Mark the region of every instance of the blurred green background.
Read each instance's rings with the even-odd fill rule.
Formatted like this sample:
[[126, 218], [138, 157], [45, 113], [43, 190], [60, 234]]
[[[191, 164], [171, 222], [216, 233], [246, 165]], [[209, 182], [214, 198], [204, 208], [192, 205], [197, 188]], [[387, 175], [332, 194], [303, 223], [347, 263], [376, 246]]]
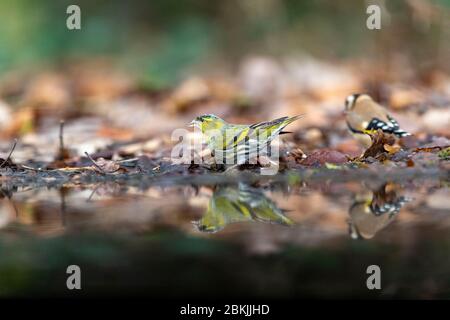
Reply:
[[[212, 66], [223, 66], [231, 69], [244, 57], [251, 54], [265, 54], [277, 57], [302, 54], [310, 54], [322, 59], [345, 59], [349, 58], [376, 59], [386, 58], [385, 53], [400, 53], [413, 60], [415, 66], [426, 68], [435, 67], [448, 68], [450, 23], [449, 18], [450, 0], [403, 0], [381, 1], [341, 0], [337, 1], [315, 0], [306, 1], [292, 0], [233, 0], [221, 1], [199, 0], [166, 0], [132, 1], [106, 0], [95, 1], [49, 0], [32, 1], [22, 0], [2, 0], [0, 4], [0, 72], [32, 66], [60, 65], [82, 57], [104, 56], [112, 57], [114, 62], [137, 74], [149, 83], [162, 86], [168, 85], [194, 69], [207, 69]], [[384, 8], [382, 14], [383, 26], [381, 31], [371, 31], [366, 28], [366, 7], [370, 4], [379, 4]], [[66, 28], [66, 7], [71, 4], [78, 4], [81, 8], [82, 30], [71, 31]]]

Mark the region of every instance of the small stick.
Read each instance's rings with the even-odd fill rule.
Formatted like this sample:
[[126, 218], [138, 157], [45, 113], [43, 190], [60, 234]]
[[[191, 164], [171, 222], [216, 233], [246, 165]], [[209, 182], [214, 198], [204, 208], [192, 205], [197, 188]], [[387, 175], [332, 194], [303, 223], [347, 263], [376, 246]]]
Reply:
[[14, 151], [17, 144], [17, 139], [14, 139], [14, 143], [7, 158], [0, 164], [0, 168], [2, 168], [9, 160], [13, 152]]
[[93, 189], [91, 193], [86, 201], [86, 202], [90, 202], [92, 198], [100, 186], [100, 184], [97, 184], [94, 189]]
[[[40, 172], [45, 171], [41, 168], [33, 168], [25, 165], [21, 165], [20, 164], [21, 168], [28, 170], [30, 170]], [[50, 170], [45, 170], [48, 171]]]
[[85, 154], [93, 164], [95, 167], [99, 169], [102, 173], [106, 174], [106, 173], [95, 161], [88, 153], [89, 152], [84, 152]]
[[137, 158], [133, 158], [120, 160], [114, 161], [117, 163], [122, 163], [131, 162], [139, 160], [139, 158], [135, 157]]
[[60, 152], [60, 156], [63, 157], [64, 155], [64, 141], [63, 137], [64, 129], [64, 120], [62, 120], [60, 121], [59, 138]]
[[448, 146], [437, 146], [429, 147], [417, 148], [412, 151], [418, 152], [419, 151], [423, 151], [428, 152], [426, 151], [431, 150], [438, 149], [439, 151], [450, 147], [450, 145], [446, 145]]

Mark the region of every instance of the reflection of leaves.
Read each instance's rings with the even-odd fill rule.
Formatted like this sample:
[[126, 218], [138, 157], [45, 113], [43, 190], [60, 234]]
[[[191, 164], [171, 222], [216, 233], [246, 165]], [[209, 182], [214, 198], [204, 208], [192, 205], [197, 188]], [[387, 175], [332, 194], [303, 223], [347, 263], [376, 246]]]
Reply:
[[403, 196], [397, 196], [395, 189], [392, 189], [390, 184], [386, 184], [374, 191], [369, 193], [362, 193], [357, 195], [355, 200], [349, 209], [350, 220], [349, 223], [351, 237], [357, 239], [357, 238], [370, 239], [379, 231], [387, 226], [399, 212], [403, 205], [411, 200]]
[[261, 191], [244, 184], [239, 184], [239, 187], [217, 187], [211, 198], [206, 212], [202, 218], [195, 223], [200, 231], [209, 232], [216, 232], [221, 230], [228, 224], [238, 222], [257, 220], [264, 222], [269, 222], [284, 225], [292, 225], [293, 223], [290, 219], [285, 216], [283, 210], [277, 207], [275, 203], [271, 200]]
[[330, 163], [325, 163], [325, 167], [330, 170], [339, 170], [343, 168], [344, 167], [340, 166]]

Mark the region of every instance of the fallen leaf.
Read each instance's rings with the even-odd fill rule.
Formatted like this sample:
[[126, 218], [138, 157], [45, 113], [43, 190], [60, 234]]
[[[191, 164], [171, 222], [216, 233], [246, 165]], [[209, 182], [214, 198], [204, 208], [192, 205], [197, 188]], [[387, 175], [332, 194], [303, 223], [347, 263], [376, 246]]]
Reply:
[[383, 146], [386, 151], [390, 154], [394, 154], [398, 152], [400, 149], [401, 151], [401, 147], [397, 145], [393, 145], [385, 144]]
[[290, 151], [289, 150], [289, 155], [297, 162], [301, 162], [303, 160], [307, 157], [305, 153], [299, 148], [297, 148]]
[[103, 158], [98, 158], [95, 162], [97, 166], [94, 165], [93, 167], [95, 171], [103, 173], [112, 173], [117, 171], [120, 169], [120, 165], [115, 162], [116, 161], [107, 160]]
[[318, 165], [324, 165], [325, 163], [334, 164], [338, 164], [345, 163], [349, 160], [348, 159], [344, 154], [337, 151], [331, 150], [319, 150], [312, 153], [305, 159], [300, 163], [303, 165], [309, 166]]
[[[372, 134], [369, 134], [372, 140], [372, 144], [364, 153], [362, 157], [364, 159], [371, 157], [376, 158], [385, 153], [393, 150], [392, 148], [389, 148], [390, 147], [394, 145], [395, 141], [395, 137], [393, 135], [387, 134], [380, 130]], [[390, 149], [388, 151], [386, 148], [386, 146], [390, 146], [388, 148]]]

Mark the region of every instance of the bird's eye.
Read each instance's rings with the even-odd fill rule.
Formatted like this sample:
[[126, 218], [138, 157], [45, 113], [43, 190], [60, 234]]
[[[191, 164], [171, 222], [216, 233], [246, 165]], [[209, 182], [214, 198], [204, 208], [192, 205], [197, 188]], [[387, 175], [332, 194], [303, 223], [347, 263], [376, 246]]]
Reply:
[[354, 94], [347, 97], [345, 103], [345, 109], [348, 110], [352, 109], [356, 101], [356, 100], [360, 94]]
[[351, 101], [350, 102], [351, 98], [349, 97], [347, 97], [345, 101], [345, 109], [348, 110], [350, 109], [350, 105]]

